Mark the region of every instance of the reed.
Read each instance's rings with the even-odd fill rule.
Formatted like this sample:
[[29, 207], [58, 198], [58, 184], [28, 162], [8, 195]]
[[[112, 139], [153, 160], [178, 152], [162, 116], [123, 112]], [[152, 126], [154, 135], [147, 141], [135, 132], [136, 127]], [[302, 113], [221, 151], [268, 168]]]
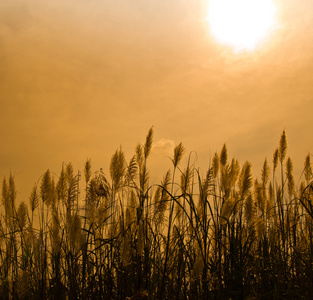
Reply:
[[235, 158], [230, 158], [227, 146], [223, 145], [221, 152], [215, 152], [205, 174], [191, 161], [192, 154], [185, 158], [185, 149], [182, 143], [176, 145], [171, 159], [172, 168], [166, 172], [159, 184], [150, 184], [148, 161], [153, 149], [153, 127], [148, 132], [145, 142], [136, 146], [135, 153], [128, 162], [122, 148], [117, 149], [111, 159], [108, 177], [100, 170], [93, 172], [90, 158], [84, 165], [84, 183], [71, 163], [63, 164], [59, 176], [47, 170], [33, 187], [27, 204], [18, 198], [13, 175], [3, 179], [1, 190], [0, 241], [0, 299], [222, 299], [309, 299], [313, 292], [313, 180], [310, 154], [305, 157], [303, 174], [298, 187], [295, 183], [292, 160], [287, 154], [287, 138], [284, 130], [273, 156], [273, 166], [265, 159], [259, 178], [252, 176], [252, 164], [247, 161], [242, 164]]

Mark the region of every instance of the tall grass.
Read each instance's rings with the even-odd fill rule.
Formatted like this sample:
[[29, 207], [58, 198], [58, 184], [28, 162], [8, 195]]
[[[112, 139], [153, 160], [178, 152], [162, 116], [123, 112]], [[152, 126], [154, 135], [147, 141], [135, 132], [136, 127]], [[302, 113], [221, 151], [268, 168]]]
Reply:
[[90, 158], [86, 161], [82, 179], [80, 173], [75, 174], [72, 164], [63, 165], [59, 176], [53, 175], [48, 169], [31, 191], [28, 206], [23, 200], [17, 205], [17, 194], [13, 175], [3, 179], [1, 193], [0, 240], [0, 299], [249, 299], [309, 299], [313, 293], [313, 188], [310, 155], [305, 158], [303, 177], [300, 186], [296, 187], [293, 175], [293, 162], [287, 155], [287, 140], [285, 130], [281, 136], [278, 147], [274, 152], [272, 165], [265, 159], [259, 178], [253, 178], [251, 162], [241, 164], [234, 158], [230, 159], [226, 145], [214, 155], [205, 176], [191, 161], [192, 153], [186, 159], [186, 164], [182, 166], [185, 149], [182, 144], [176, 145], [172, 159], [172, 169], [167, 171], [159, 184], [150, 184], [149, 179], [148, 161], [153, 142], [153, 131], [151, 127], [144, 144], [138, 144], [133, 157], [127, 162], [121, 147], [112, 156], [108, 177], [101, 170], [93, 172]]

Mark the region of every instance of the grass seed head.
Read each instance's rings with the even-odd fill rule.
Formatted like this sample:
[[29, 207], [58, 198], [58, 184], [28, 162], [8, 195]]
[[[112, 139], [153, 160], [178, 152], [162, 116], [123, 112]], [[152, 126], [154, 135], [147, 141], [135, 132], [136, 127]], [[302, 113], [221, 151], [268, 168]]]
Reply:
[[183, 143], [179, 143], [174, 149], [174, 153], [173, 162], [174, 168], [176, 168], [180, 162], [185, 152], [185, 149], [183, 145], [181, 144]]
[[28, 213], [28, 209], [26, 204], [23, 200], [19, 205], [18, 207], [17, 214], [17, 219], [20, 230], [24, 230], [22, 229], [27, 225]]
[[277, 167], [279, 155], [279, 150], [278, 148], [274, 151], [273, 156], [273, 170], [275, 173], [275, 171]]
[[84, 169], [84, 173], [86, 185], [88, 183], [91, 177], [91, 159], [87, 159], [85, 163]]
[[146, 141], [144, 147], [144, 156], [146, 160], [151, 152], [153, 140], [153, 128], [152, 126], [149, 130], [149, 131], [146, 137]]
[[221, 151], [220, 156], [220, 162], [221, 166], [225, 167], [226, 166], [228, 157], [226, 144], [224, 144]]
[[308, 154], [305, 159], [304, 166], [304, 171], [305, 179], [307, 182], [308, 183], [312, 178], [312, 171], [310, 158], [310, 154]]
[[215, 152], [215, 153], [212, 160], [212, 166], [213, 174], [213, 178], [216, 178], [218, 176], [219, 166], [220, 160], [219, 156], [217, 152]]
[[279, 158], [281, 162], [281, 164], [284, 160], [286, 156], [287, 148], [287, 140], [285, 130], [284, 130], [281, 136], [279, 146]]

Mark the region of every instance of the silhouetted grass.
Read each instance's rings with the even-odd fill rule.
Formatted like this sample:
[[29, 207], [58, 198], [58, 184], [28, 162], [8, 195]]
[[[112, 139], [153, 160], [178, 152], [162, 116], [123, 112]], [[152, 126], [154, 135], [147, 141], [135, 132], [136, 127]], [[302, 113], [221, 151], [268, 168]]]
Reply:
[[[24, 201], [17, 205], [16, 200], [17, 195], [13, 175], [3, 179], [1, 197], [2, 209], [0, 228], [0, 299], [249, 299], [307, 299], [312, 297], [313, 291], [313, 188], [310, 155], [306, 156], [303, 174], [304, 178], [299, 187], [295, 186], [292, 160], [287, 155], [287, 141], [285, 131], [282, 133], [278, 148], [274, 151], [272, 168], [266, 159], [259, 179], [253, 179], [250, 161], [242, 165], [234, 158], [229, 161], [227, 146], [223, 146], [220, 153], [215, 153], [210, 166], [203, 178], [197, 168], [191, 164], [191, 155], [187, 160], [187, 166], [180, 167], [185, 150], [182, 143], [175, 147], [172, 162], [174, 167], [166, 172], [160, 184], [150, 185], [147, 163], [153, 145], [153, 132], [150, 128], [144, 145], [138, 144], [134, 155], [128, 164], [120, 148], [112, 156], [108, 178], [101, 170], [93, 173], [90, 159], [86, 161], [82, 179], [80, 173], [75, 175], [72, 164], [63, 165], [59, 177], [46, 170], [31, 192], [28, 207]], [[85, 182], [85, 193], [79, 193], [81, 182]]]

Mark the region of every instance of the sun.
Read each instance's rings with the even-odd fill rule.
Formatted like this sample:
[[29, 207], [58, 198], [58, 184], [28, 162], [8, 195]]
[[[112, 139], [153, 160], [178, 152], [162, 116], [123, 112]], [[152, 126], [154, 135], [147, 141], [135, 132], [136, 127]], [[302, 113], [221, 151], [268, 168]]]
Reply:
[[262, 39], [266, 37], [275, 24], [276, 20], [275, 16], [276, 14], [275, 6], [272, 0], [210, 0], [209, 5], [208, 20], [212, 34], [222, 43], [232, 46], [236, 51], [247, 50], [253, 50]]

